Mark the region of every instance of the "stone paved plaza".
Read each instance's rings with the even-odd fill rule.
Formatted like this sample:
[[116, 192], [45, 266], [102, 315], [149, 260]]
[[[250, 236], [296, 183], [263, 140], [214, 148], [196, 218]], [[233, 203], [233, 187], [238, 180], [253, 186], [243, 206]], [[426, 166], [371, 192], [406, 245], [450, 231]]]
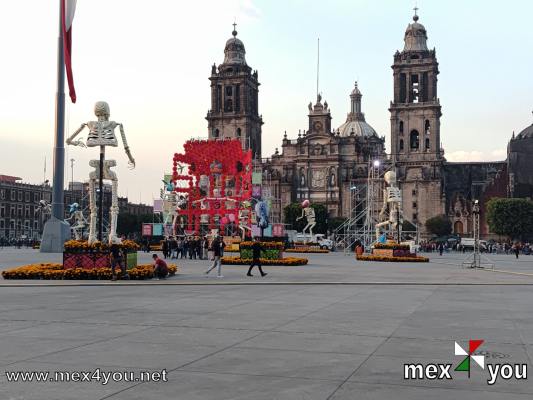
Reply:
[[[454, 340], [465, 346], [468, 339], [478, 338], [486, 340], [481, 349], [488, 363], [526, 363], [532, 368], [533, 346], [533, 257], [493, 256], [497, 272], [460, 268], [463, 254], [432, 255], [430, 264], [362, 263], [338, 253], [311, 256], [309, 265], [301, 267], [267, 267], [267, 278], [244, 276], [246, 267], [224, 267], [224, 279], [201, 276], [208, 262], [178, 260], [180, 275], [166, 281], [134, 282], [1, 281], [0, 294], [0, 399], [24, 400], [87, 399], [177, 399], [181, 400], [362, 399], [532, 399], [533, 380], [498, 380], [494, 386], [487, 385], [488, 372], [473, 364], [470, 380], [465, 373], [455, 372], [452, 380], [403, 380], [404, 363], [451, 363], [457, 365], [462, 358], [454, 356]], [[167, 382], [56, 382], [36, 383], [8, 382], [6, 372], [27, 371], [93, 371], [98, 368], [105, 372], [122, 371], [167, 371]], [[1, 269], [37, 260], [42, 255], [32, 250], [1, 249], [0, 256]], [[45, 261], [60, 261], [58, 255], [44, 255]], [[149, 255], [141, 254], [141, 261], [148, 260]]]

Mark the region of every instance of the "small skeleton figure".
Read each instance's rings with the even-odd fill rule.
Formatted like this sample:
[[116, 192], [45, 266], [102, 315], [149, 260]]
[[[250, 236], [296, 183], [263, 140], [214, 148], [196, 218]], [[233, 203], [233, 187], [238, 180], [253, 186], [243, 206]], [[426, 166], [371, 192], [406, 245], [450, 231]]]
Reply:
[[71, 226], [71, 229], [74, 234], [76, 240], [81, 240], [83, 232], [87, 225], [87, 221], [84, 216], [82, 211], [78, 203], [74, 203], [69, 206], [69, 211], [70, 217], [64, 221], [69, 222], [74, 219], [74, 225]]
[[[66, 144], [83, 147], [100, 147], [100, 152], [103, 156], [104, 160], [103, 169], [103, 179], [111, 180], [112, 184], [112, 202], [110, 210], [110, 217], [111, 221], [109, 235], [109, 243], [121, 243], [116, 233], [119, 209], [118, 204], [118, 180], [115, 172], [111, 171], [111, 167], [116, 166], [116, 160], [105, 160], [105, 146], [118, 147], [118, 141], [115, 135], [115, 127], [119, 127], [121, 136], [126, 154], [129, 160], [128, 164], [132, 170], [135, 166], [135, 161], [131, 154], [126, 140], [126, 136], [122, 124], [114, 121], [109, 121], [110, 113], [109, 105], [106, 102], [100, 101], [95, 104], [94, 111], [98, 119], [97, 121], [90, 121], [81, 125], [79, 129], [66, 140]], [[90, 174], [89, 189], [90, 205], [90, 225], [88, 242], [92, 245], [97, 239], [96, 235], [97, 225], [96, 183], [100, 175], [100, 165], [99, 160], [90, 160], [89, 165], [95, 169]], [[90, 131], [85, 145], [81, 139], [74, 140], [86, 126]]]
[[178, 214], [178, 205], [177, 194], [173, 192], [168, 192], [163, 194], [163, 212], [164, 218], [163, 225], [172, 225], [172, 230], [171, 235], [174, 236], [176, 235], [176, 230], [177, 226], [176, 225]]
[[313, 233], [312, 230], [315, 225], [316, 225], [315, 214], [315, 210], [311, 207], [310, 206], [310, 201], [305, 199], [302, 203], [302, 215], [295, 220], [297, 221], [305, 217], [307, 222], [307, 225], [303, 228], [302, 233], [305, 235], [306, 230], [309, 230], [310, 240], [312, 240]]
[[245, 240], [246, 232], [246, 231], [250, 231], [251, 233], [251, 229], [249, 225], [251, 210], [250, 212], [251, 203], [248, 201], [243, 201], [242, 204], [242, 208], [238, 211], [239, 228], [241, 231], [241, 235], [242, 240]]
[[[401, 192], [397, 185], [396, 174], [394, 171], [387, 171], [384, 176], [384, 180], [389, 186], [383, 190], [384, 197], [383, 206], [380, 212], [379, 217], [381, 222], [375, 225], [376, 233], [376, 240], [379, 240], [380, 234], [380, 228], [384, 226], [389, 226], [393, 232], [399, 231], [398, 232], [401, 237], [401, 232], [403, 221], [402, 205]], [[398, 237], [398, 242], [401, 242], [400, 237]]]
[[35, 208], [35, 212], [34, 213], [35, 215], [40, 214], [43, 216], [52, 214], [51, 213], [51, 204], [47, 202], [47, 201], [43, 199], [42, 201], [41, 199]]

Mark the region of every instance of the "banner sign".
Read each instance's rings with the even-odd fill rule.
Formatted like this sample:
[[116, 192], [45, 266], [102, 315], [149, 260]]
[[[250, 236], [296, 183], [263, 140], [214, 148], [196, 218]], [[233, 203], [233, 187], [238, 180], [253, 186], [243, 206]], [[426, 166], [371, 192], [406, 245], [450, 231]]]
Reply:
[[163, 224], [161, 223], [154, 223], [152, 232], [153, 236], [163, 236]]
[[282, 224], [273, 224], [272, 229], [272, 235], [275, 237], [283, 237], [285, 233], [284, 230], [284, 225]]
[[142, 235], [145, 236], [152, 236], [152, 224], [148, 223], [143, 223], [142, 226]]
[[253, 172], [252, 175], [252, 184], [257, 185], [261, 185], [262, 183], [262, 173], [260, 172]]
[[153, 211], [156, 212], [163, 212], [163, 200], [161, 199], [155, 199], [153, 202]]

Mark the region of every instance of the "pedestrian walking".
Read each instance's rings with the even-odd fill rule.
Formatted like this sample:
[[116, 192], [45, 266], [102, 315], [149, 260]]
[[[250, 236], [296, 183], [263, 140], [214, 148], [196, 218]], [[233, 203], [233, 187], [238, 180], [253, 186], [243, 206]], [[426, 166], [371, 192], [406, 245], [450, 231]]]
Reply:
[[112, 244], [110, 250], [111, 263], [112, 275], [112, 281], [117, 281], [117, 276], [115, 271], [118, 264], [121, 271], [121, 275], [123, 279], [129, 279], [129, 275], [128, 275], [124, 261], [123, 252], [118, 244]]
[[152, 259], [153, 257], [154, 263], [154, 276], [158, 279], [166, 279], [166, 278], [168, 274], [168, 268], [167, 264], [163, 259], [159, 258], [157, 254], [153, 254]]
[[221, 261], [222, 247], [222, 243], [223, 243], [219, 236], [216, 236], [212, 243], [211, 247], [212, 245], [213, 259], [212, 257], [213, 264], [205, 273], [206, 277], [213, 269], [217, 268], [217, 277], [219, 278], [223, 278], [221, 270]]
[[438, 250], [439, 248], [439, 255], [442, 256], [444, 250], [444, 246], [442, 242], [439, 245]]
[[253, 276], [251, 272], [254, 266], [257, 266], [260, 272], [262, 277], [266, 276], [268, 274], [263, 272], [261, 263], [260, 258], [262, 247], [258, 239], [259, 238], [256, 238], [252, 246], [252, 262], [247, 273], [247, 276]]
[[189, 249], [189, 245], [190, 243], [187, 237], [185, 237], [183, 244], [183, 248], [181, 258], [187, 258], [188, 253]]
[[516, 259], [520, 259], [519, 258], [520, 247], [518, 243], [516, 243], [513, 247], [513, 248], [515, 255]]
[[202, 245], [203, 251], [203, 256], [205, 259], [209, 259], [209, 244], [207, 236], [206, 235], [203, 239]]

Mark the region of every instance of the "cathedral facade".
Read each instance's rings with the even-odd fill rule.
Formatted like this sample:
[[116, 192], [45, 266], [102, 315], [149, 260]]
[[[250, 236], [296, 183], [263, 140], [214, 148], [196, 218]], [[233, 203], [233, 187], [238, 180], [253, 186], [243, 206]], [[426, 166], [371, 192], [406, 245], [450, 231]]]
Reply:
[[[499, 162], [447, 162], [441, 145], [440, 120], [442, 113], [438, 92], [439, 67], [435, 50], [427, 47], [427, 32], [415, 13], [404, 34], [404, 48], [393, 55], [393, 97], [390, 103], [391, 148], [389, 155], [385, 151], [385, 138], [381, 136], [366, 122], [362, 107], [362, 94], [357, 83], [349, 95], [349, 110], [345, 123], [335, 129], [331, 125], [332, 116], [328, 103], [318, 94], [315, 102], [308, 105], [308, 128], [290, 139], [285, 131], [280, 147], [270, 158], [262, 160], [263, 184], [272, 200], [271, 214], [274, 222], [283, 222], [283, 209], [292, 202], [301, 202], [306, 199], [326, 207], [329, 217], [353, 218], [357, 200], [353, 196], [353, 190], [367, 183], [373, 163], [379, 162], [396, 171], [402, 195], [404, 219], [417, 226], [422, 237], [428, 237], [429, 233], [425, 231], [425, 220], [438, 215], [447, 215], [451, 221], [454, 233], [467, 236], [472, 234], [472, 205], [474, 200], [479, 200], [481, 205], [481, 234], [486, 237], [490, 234], [485, 216], [485, 203], [493, 197], [533, 197], [533, 124], [509, 141], [507, 160]], [[252, 149], [255, 160], [261, 160], [261, 128], [263, 121], [258, 111], [258, 75], [246, 64], [244, 44], [234, 35], [226, 42], [224, 62], [217, 67], [213, 64], [211, 78], [211, 108], [207, 116], [210, 139], [239, 138], [245, 149]]]
[[331, 218], [349, 216], [354, 206], [351, 191], [367, 180], [369, 163], [386, 157], [385, 150], [385, 137], [379, 137], [375, 130], [366, 122], [362, 109], [362, 94], [356, 83], [350, 95], [350, 111], [347, 116], [346, 122], [335, 130], [331, 125], [331, 113], [327, 101], [323, 101], [319, 94], [315, 104], [308, 103], [308, 129], [299, 133], [297, 138], [289, 139], [285, 133], [281, 147], [281, 153], [277, 151], [263, 166], [264, 172], [273, 190], [273, 196], [280, 199], [280, 203], [273, 203], [271, 211], [275, 219], [283, 216], [283, 208], [292, 202], [300, 202], [308, 198], [313, 203], [324, 204]]

